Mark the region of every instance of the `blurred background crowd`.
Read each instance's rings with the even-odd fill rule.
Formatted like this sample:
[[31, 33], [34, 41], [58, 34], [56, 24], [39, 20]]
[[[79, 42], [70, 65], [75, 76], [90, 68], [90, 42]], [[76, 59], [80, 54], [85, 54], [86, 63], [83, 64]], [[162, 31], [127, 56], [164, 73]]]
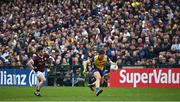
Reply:
[[95, 55], [99, 49], [103, 48], [110, 59], [114, 62], [116, 62], [120, 65], [150, 65], [155, 66], [159, 64], [172, 66], [180, 64], [180, 51], [179, 10], [180, 3], [179, 0], [1, 0], [0, 3], [0, 65], [17, 66], [25, 66], [30, 54], [36, 53], [36, 48], [40, 46], [44, 47], [44, 50], [50, 54], [55, 59], [53, 64], [70, 65], [76, 64], [81, 66], [84, 60], [85, 61]]

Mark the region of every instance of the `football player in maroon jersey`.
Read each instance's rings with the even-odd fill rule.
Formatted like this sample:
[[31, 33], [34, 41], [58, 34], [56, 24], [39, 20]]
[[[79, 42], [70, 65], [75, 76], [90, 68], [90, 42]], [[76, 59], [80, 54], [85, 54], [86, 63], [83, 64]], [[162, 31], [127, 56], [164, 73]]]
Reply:
[[27, 65], [29, 67], [33, 70], [37, 77], [37, 82], [36, 91], [33, 93], [37, 96], [41, 96], [41, 95], [40, 91], [44, 84], [46, 80], [44, 73], [45, 69], [45, 65], [47, 61], [48, 58], [50, 58], [48, 54], [43, 51], [43, 47], [38, 47], [36, 51], [37, 52], [36, 56], [31, 57], [28, 62]]

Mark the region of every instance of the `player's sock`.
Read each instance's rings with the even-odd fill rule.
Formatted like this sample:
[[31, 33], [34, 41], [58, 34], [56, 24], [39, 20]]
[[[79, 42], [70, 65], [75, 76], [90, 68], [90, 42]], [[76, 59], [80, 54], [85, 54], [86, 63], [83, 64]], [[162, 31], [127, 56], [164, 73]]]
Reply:
[[104, 91], [102, 89], [98, 88], [96, 88], [96, 96], [100, 96], [98, 95], [100, 94]]
[[100, 90], [99, 86], [97, 89], [96, 87], [96, 93]]

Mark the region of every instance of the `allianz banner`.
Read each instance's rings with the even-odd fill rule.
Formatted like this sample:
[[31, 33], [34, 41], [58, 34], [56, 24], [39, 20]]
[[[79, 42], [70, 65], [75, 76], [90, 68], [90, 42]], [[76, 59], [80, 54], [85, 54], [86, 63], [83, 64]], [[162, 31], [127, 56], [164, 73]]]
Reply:
[[118, 69], [117, 71], [113, 72], [111, 70], [110, 74], [110, 78], [108, 84], [109, 87], [119, 87], [136, 88], [180, 88], [180, 68], [162, 68], [158, 69], [150, 68], [146, 68], [142, 69]]
[[[28, 69], [0, 69], [0, 86], [33, 86], [37, 84], [37, 77], [32, 70]], [[46, 79], [47, 79], [47, 71], [44, 72]], [[47, 86], [47, 81], [45, 82], [45, 86]]]

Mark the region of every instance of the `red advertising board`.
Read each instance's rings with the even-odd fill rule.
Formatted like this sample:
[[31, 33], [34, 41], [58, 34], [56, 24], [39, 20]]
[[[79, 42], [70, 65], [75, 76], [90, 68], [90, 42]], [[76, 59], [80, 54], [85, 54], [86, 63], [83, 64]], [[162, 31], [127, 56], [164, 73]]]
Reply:
[[111, 71], [110, 74], [110, 78], [108, 84], [109, 87], [121, 87], [134, 88], [138, 87], [139, 88], [180, 88], [180, 68], [169, 68], [171, 69], [165, 68], [156, 69], [152, 68], [144, 68], [142, 69], [120, 69], [114, 72]]

